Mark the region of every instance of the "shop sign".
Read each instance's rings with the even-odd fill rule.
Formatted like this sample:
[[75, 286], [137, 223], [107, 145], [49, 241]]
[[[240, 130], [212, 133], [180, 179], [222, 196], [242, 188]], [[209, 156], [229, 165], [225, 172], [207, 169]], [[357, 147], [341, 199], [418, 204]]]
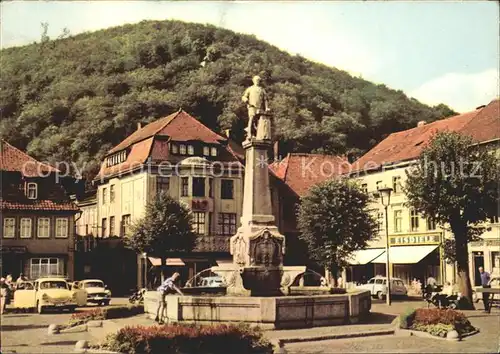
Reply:
[[424, 244], [440, 244], [440, 234], [428, 234], [426, 235], [411, 235], [391, 236], [390, 241], [391, 245], [401, 245]]
[[27, 248], [24, 246], [0, 246], [0, 252], [3, 253], [13, 253], [20, 254], [25, 253], [27, 252]]
[[191, 209], [194, 211], [206, 211], [208, 210], [208, 206], [209, 204], [207, 200], [193, 200]]

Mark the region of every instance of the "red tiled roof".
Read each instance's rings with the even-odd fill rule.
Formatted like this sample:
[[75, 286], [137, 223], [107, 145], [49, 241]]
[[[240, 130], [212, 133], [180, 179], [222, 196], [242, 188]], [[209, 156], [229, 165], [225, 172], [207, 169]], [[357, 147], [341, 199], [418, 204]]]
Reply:
[[26, 177], [35, 177], [43, 175], [48, 172], [58, 172], [57, 169], [47, 164], [41, 163], [25, 153], [11, 145], [2, 139], [0, 142], [0, 171], [19, 172]]
[[500, 131], [499, 100], [494, 100], [488, 105], [477, 110], [427, 124], [407, 130], [391, 134], [363, 156], [352, 164], [353, 168], [352, 172], [376, 169], [384, 165], [416, 159], [421, 153], [423, 149], [436, 133], [442, 131], [452, 131], [471, 136], [475, 140], [479, 142], [500, 138]]
[[168, 136], [177, 141], [184, 141], [197, 140], [209, 143], [217, 144], [227, 139], [217, 134], [205, 126], [195, 118], [182, 110], [179, 111], [151, 123], [137, 130], [125, 139], [119, 144], [110, 150], [108, 154], [114, 153], [124, 149], [138, 142], [157, 135], [161, 135]]
[[311, 154], [301, 154], [293, 153], [288, 155], [285, 159], [279, 162], [276, 162], [270, 165], [270, 171], [287, 185], [299, 196], [303, 196], [307, 194], [309, 188], [328, 179], [336, 177], [341, 175], [348, 171], [350, 166], [349, 162], [343, 157], [329, 155]]
[[49, 200], [39, 200], [27, 202], [20, 202], [12, 201], [0, 200], [0, 210], [23, 210], [56, 211], [78, 211], [79, 209], [75, 204], [71, 202], [67, 202], [57, 203], [53, 201]]

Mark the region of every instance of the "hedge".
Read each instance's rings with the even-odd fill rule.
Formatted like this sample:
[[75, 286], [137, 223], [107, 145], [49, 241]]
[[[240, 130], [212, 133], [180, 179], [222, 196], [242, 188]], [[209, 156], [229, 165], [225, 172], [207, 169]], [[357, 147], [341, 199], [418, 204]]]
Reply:
[[73, 327], [79, 325], [84, 324], [90, 321], [97, 320], [104, 320], [109, 319], [124, 318], [134, 316], [138, 314], [144, 313], [144, 307], [141, 305], [131, 305], [127, 306], [118, 306], [106, 308], [107, 309], [100, 308], [89, 310], [84, 311], [72, 314], [67, 327]]
[[443, 332], [447, 331], [455, 330], [460, 334], [465, 334], [474, 331], [475, 329], [470, 322], [462, 312], [451, 309], [427, 308], [421, 308], [414, 310], [408, 310], [404, 313], [400, 315], [400, 327], [406, 329], [411, 329], [423, 331], [431, 333], [431, 334], [444, 337]]
[[273, 352], [272, 344], [264, 338], [260, 329], [251, 327], [247, 325], [228, 325], [222, 324], [206, 326], [173, 324], [161, 326], [144, 326], [126, 327], [113, 334], [109, 335], [106, 340], [100, 347], [107, 350], [123, 353], [134, 354], [219, 354], [228, 352], [242, 354], [269, 354]]

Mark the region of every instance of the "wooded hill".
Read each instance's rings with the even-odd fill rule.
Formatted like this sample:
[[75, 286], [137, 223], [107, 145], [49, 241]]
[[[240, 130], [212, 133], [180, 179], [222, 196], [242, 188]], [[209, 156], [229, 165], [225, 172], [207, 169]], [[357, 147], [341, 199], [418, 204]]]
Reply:
[[145, 21], [138, 24], [124, 26], [52, 40], [43, 34], [39, 43], [1, 50], [0, 133], [11, 143], [41, 160], [74, 162], [83, 167], [87, 178], [92, 176], [107, 151], [136, 129], [137, 122], [147, 123], [182, 108], [216, 131], [231, 128], [236, 140], [241, 141], [247, 115], [241, 96], [255, 74], [261, 74], [270, 97], [270, 105], [274, 113], [276, 137], [281, 141], [281, 152], [308, 152], [359, 155], [373, 146], [391, 132], [414, 127], [421, 119], [428, 122], [454, 114], [446, 105], [430, 107], [408, 97], [404, 93], [354, 77], [344, 71], [291, 55], [252, 36], [239, 34], [212, 26], [171, 21]]

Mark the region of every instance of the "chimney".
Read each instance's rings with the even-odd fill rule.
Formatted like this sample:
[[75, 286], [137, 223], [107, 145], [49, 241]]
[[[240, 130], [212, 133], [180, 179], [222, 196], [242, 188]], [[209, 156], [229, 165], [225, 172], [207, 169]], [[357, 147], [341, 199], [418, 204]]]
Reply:
[[425, 125], [426, 123], [426, 121], [419, 121], [417, 125], [417, 127], [421, 127]]
[[137, 130], [140, 130], [142, 127], [141, 122], [138, 122], [137, 125]]
[[230, 138], [231, 136], [231, 130], [229, 129], [225, 129], [224, 132], [227, 138]]

